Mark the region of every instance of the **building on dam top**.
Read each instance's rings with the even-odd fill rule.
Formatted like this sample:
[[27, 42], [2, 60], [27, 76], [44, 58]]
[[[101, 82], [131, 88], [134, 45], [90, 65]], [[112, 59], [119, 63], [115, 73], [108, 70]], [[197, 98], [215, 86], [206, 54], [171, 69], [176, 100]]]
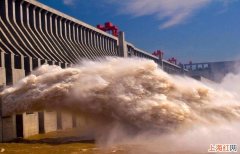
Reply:
[[221, 82], [224, 77], [229, 73], [233, 73], [234, 74], [239, 73], [239, 71], [238, 67], [240, 63], [240, 61], [236, 61], [228, 61], [214, 62], [210, 62], [194, 63], [190, 62], [189, 64], [185, 64], [184, 67], [189, 70], [188, 75], [193, 77], [197, 79], [200, 79], [200, 77], [203, 77], [216, 82]]

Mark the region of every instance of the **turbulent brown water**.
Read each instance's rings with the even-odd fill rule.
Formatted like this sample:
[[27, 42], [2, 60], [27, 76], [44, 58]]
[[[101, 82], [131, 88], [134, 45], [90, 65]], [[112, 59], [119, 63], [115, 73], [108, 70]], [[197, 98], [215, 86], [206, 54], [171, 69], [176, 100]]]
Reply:
[[85, 61], [77, 66], [71, 68], [63, 69], [57, 66], [44, 65], [12, 87], [5, 89], [1, 94], [3, 102], [3, 114], [6, 115], [28, 111], [36, 111], [44, 109], [52, 109], [65, 110], [90, 117], [100, 125], [105, 125], [108, 129], [101, 129], [95, 128], [103, 134], [107, 134], [107, 143], [117, 142], [143, 144], [151, 149], [170, 150], [175, 151], [179, 150], [196, 151], [202, 150], [207, 151], [209, 144], [216, 144], [220, 143], [231, 144], [240, 144], [240, 135], [237, 133], [240, 128], [240, 110], [238, 81], [240, 81], [240, 77], [232, 75], [228, 75], [221, 84], [207, 83], [202, 83], [191, 78], [172, 75], [167, 74], [158, 68], [157, 64], [152, 61], [143, 59], [106, 58], [105, 60], [99, 61]]

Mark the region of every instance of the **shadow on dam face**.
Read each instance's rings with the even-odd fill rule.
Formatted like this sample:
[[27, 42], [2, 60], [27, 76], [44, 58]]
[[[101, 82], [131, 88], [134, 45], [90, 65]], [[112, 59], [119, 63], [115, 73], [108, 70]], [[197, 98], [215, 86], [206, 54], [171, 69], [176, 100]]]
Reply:
[[16, 132], [17, 138], [23, 138], [24, 137], [23, 132], [23, 115], [21, 114], [17, 114], [16, 117]]

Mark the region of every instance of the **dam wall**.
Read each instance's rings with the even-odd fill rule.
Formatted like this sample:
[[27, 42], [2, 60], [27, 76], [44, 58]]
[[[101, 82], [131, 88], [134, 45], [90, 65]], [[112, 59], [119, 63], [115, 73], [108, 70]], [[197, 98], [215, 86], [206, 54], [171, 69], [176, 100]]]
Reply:
[[[57, 65], [63, 68], [69, 67], [85, 59], [97, 60], [103, 57], [109, 56], [118, 57], [137, 57], [151, 59], [160, 65], [166, 72], [173, 73], [182, 74], [186, 72], [183, 68], [153, 55], [136, 47], [132, 44], [126, 41], [124, 32], [120, 32], [118, 38], [81, 21], [40, 3], [34, 0], [0, 0], [0, 92], [4, 87], [16, 84], [19, 80], [30, 74], [33, 70], [44, 64]], [[0, 141], [8, 141], [19, 137], [26, 138], [32, 135], [81, 126], [77, 117], [68, 113], [52, 111], [40, 111], [36, 112], [19, 113], [15, 115], [0, 115]], [[1, 112], [2, 110], [2, 102], [1, 104]]]

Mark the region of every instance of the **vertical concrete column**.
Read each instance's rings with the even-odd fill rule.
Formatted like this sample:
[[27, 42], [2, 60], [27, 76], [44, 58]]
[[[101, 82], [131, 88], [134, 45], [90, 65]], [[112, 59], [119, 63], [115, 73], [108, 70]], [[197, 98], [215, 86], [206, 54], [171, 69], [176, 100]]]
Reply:
[[47, 133], [52, 131], [56, 131], [57, 129], [57, 112], [55, 111], [43, 111], [44, 116], [43, 120], [44, 124], [44, 133]]
[[0, 52], [1, 56], [0, 54], [1, 61], [0, 62], [1, 62], [0, 73], [0, 89], [1, 91], [1, 86], [5, 86], [6, 84], [6, 76], [5, 61], [5, 57], [4, 52]]
[[[67, 20], [66, 19], [61, 20], [63, 21], [63, 30], [62, 33], [63, 33], [63, 36], [66, 39], [66, 41], [68, 41], [68, 39], [67, 39]], [[67, 43], [68, 43], [68, 42]]]
[[[99, 46], [102, 51], [104, 50], [103, 44], [103, 40], [101, 34], [99, 36]], [[104, 53], [103, 52], [103, 54], [104, 54]]]
[[106, 36], [105, 41], [106, 50], [111, 53], [109, 49], [109, 40]]
[[68, 34], [67, 34], [69, 38], [69, 40], [72, 40], [72, 34], [71, 23], [73, 22], [69, 21], [67, 25], [67, 28]]
[[4, 52], [1, 51], [0, 53], [1, 63], [1, 67], [5, 68], [3, 67], [5, 67], [5, 63]]
[[163, 64], [164, 66], [163, 59], [163, 54], [162, 52], [159, 56], [159, 63], [160, 63], [162, 70], [164, 68]]
[[92, 32], [93, 31], [89, 30], [87, 32], [89, 45], [90, 49], [97, 52], [97, 50], [95, 50], [93, 40]]
[[132, 57], [136, 56], [134, 54], [134, 49], [131, 49], [131, 54], [130, 52], [131, 56]]
[[61, 37], [62, 39], [63, 37], [63, 19], [64, 18], [60, 17], [59, 22], [59, 33]]
[[93, 34], [96, 36], [94, 36], [95, 42], [95, 44], [97, 51], [101, 53], [102, 54], [100, 43], [100, 38], [98, 37], [100, 37], [98, 33]]
[[80, 39], [79, 32], [79, 26], [77, 24], [76, 29], [76, 40], [78, 44], [80, 44], [80, 40], [78, 39]]
[[92, 32], [93, 31], [89, 30], [89, 36], [90, 44], [92, 47], [94, 43], [93, 42], [93, 37]]
[[23, 137], [26, 138], [30, 136], [35, 135], [39, 133], [38, 113], [36, 112], [32, 112], [34, 113], [24, 113], [23, 116]]
[[114, 54], [114, 56], [117, 56], [115, 49], [114, 51], [114, 46], [113, 41], [114, 40], [110, 39], [110, 49]]
[[106, 50], [105, 43], [105, 37], [103, 36], [101, 37], [102, 47], [104, 51]]
[[97, 33], [94, 31], [91, 32], [92, 36], [92, 40], [93, 46], [94, 46], [96, 50], [98, 50], [97, 41], [97, 36], [96, 38]]
[[11, 115], [13, 116], [8, 116], [2, 117], [2, 138], [3, 142], [9, 141], [15, 139], [17, 137], [16, 124], [16, 115]]
[[34, 71], [33, 70], [33, 58], [31, 57], [29, 57], [29, 64], [30, 72]]
[[111, 40], [108, 38], [107, 39], [107, 50], [112, 54], [110, 55], [115, 56], [114, 53], [111, 48], [110, 43]]
[[184, 64], [180, 64], [181, 70], [181, 74], [184, 75], [185, 75], [184, 66]]
[[72, 37], [74, 42], [76, 42], [76, 23], [73, 23], [72, 28], [72, 36], [74, 37]]
[[37, 59], [38, 66], [36, 67], [40, 67], [41, 65], [41, 59], [37, 58]]
[[119, 35], [118, 40], [119, 38], [119, 56], [127, 58], [125, 57], [128, 57], [127, 45], [125, 40], [125, 36], [124, 32], [120, 32]]
[[13, 53], [10, 53], [11, 66], [11, 69], [14, 69], [15, 64], [14, 55]]

